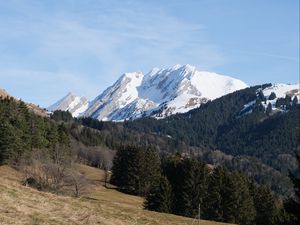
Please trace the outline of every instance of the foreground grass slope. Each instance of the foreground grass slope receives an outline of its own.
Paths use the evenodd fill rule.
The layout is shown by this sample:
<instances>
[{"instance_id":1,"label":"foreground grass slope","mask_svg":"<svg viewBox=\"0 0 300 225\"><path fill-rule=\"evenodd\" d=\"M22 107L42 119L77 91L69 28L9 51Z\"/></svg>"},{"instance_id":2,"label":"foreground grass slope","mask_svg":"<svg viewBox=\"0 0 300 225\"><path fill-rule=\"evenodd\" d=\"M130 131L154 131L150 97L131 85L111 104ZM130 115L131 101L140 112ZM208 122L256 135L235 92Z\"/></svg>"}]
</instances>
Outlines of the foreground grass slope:
<instances>
[{"instance_id":1,"label":"foreground grass slope","mask_svg":"<svg viewBox=\"0 0 300 225\"><path fill-rule=\"evenodd\" d=\"M65 196L60 196L49 193L41 192L31 188L21 185L22 175L15 170L7 166L0 167L0 224L6 225L13 224L17 225L22 224L33 225L51 224L55 225L62 224L86 224L109 224L114 225L129 224L133 225L146 224L152 224L163 225L168 224L172 225L181 224L197 224L197 222L189 218L182 217L169 214L159 213L143 210L143 199L139 197L127 195L119 192L114 189L108 189L103 187L102 178L103 180L103 172L94 168L80 165L79 168L94 184L81 198L76 198ZM202 220L200 225L221 225L222 223L211 222Z\"/></svg>"}]
</instances>

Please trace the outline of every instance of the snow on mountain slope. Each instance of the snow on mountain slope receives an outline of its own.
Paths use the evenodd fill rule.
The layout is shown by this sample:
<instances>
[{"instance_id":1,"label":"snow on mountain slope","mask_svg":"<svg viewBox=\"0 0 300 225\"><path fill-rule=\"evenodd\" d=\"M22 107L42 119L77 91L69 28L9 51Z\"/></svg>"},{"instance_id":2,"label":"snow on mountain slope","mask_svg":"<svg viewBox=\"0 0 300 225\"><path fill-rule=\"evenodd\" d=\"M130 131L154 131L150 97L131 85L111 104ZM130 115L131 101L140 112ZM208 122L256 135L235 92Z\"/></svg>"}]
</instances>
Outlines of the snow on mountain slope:
<instances>
[{"instance_id":1,"label":"snow on mountain slope","mask_svg":"<svg viewBox=\"0 0 300 225\"><path fill-rule=\"evenodd\" d=\"M96 118L100 120L123 120L127 118L123 116L121 117L113 115L118 114L119 110L127 106L137 99L139 94L137 88L139 86L140 86L143 79L143 73L125 73L119 78L115 84L105 90L102 94L97 97L90 103L90 107L85 111L84 116L87 117L91 117ZM120 113L123 115L125 113Z\"/></svg>"},{"instance_id":2,"label":"snow on mountain slope","mask_svg":"<svg viewBox=\"0 0 300 225\"><path fill-rule=\"evenodd\" d=\"M282 108L281 106L276 106L276 102L281 98L286 98L286 96L289 96L292 101L296 96L297 98L297 104L300 104L300 84L285 84L279 83L281 84L274 84L270 86L263 89L259 89L257 93L257 96L260 91L263 93L265 100L260 102L265 109L265 111L270 103L274 112L278 111L282 111L283 112L287 110L286 108ZM241 114L247 114L252 112L252 108L254 107L257 102L254 100L245 105L243 109L241 110ZM274 93L273 97L271 97L272 92L273 93ZM289 104L293 104L292 102Z\"/></svg>"},{"instance_id":3,"label":"snow on mountain slope","mask_svg":"<svg viewBox=\"0 0 300 225\"><path fill-rule=\"evenodd\" d=\"M197 71L196 68L190 65L176 65L167 69L161 69L155 68L145 75L141 73L127 73L121 76L114 85L108 88L91 102L89 107L82 116L89 116L101 120L108 120L121 121L127 119L134 119L145 115L149 115L160 118L176 113L183 113L200 106L204 102L217 98L234 91L248 87L245 83L239 80L230 77L207 72Z\"/></svg>"},{"instance_id":4,"label":"snow on mountain slope","mask_svg":"<svg viewBox=\"0 0 300 225\"><path fill-rule=\"evenodd\" d=\"M54 104L47 108L47 110L52 112L56 110L69 111L72 115L73 117L77 117L79 116L87 110L89 104L86 98L85 97L81 97L71 94L73 93L68 93L67 95L60 100Z\"/></svg>"},{"instance_id":5,"label":"snow on mountain slope","mask_svg":"<svg viewBox=\"0 0 300 225\"><path fill-rule=\"evenodd\" d=\"M264 96L266 97L266 101L264 102L262 102L262 104L265 108L266 109L269 103L272 105L272 110L277 110L284 111L287 109L284 109L276 107L276 102L278 99L279 98L285 98L286 96L290 96L293 100L296 96L298 100L297 103L298 105L300 102L300 84L275 84L270 87L264 89L263 92ZM269 99L272 92L273 93L277 96L273 99Z\"/></svg>"},{"instance_id":6,"label":"snow on mountain slope","mask_svg":"<svg viewBox=\"0 0 300 225\"><path fill-rule=\"evenodd\" d=\"M300 100L299 98L300 96L300 84L275 84L270 87L265 88L263 91L264 96L266 96L268 100L268 98L271 94L273 92L275 93L277 98L283 98L287 95L293 96L297 96L298 100Z\"/></svg>"}]
</instances>

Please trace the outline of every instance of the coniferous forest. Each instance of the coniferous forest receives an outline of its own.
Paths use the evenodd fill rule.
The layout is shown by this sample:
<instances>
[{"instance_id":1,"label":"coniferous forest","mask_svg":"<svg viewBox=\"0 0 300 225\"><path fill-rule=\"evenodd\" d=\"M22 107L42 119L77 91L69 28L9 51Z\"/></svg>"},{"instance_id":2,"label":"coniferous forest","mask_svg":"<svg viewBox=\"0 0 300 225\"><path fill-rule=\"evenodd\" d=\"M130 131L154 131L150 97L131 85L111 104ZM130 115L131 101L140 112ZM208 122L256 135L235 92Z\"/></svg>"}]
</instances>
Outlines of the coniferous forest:
<instances>
[{"instance_id":1,"label":"coniferous forest","mask_svg":"<svg viewBox=\"0 0 300 225\"><path fill-rule=\"evenodd\" d=\"M299 204L299 201L286 201L286 207L284 207L282 202L271 190L267 185L258 185L255 181L250 179L238 172L231 172L221 166L212 167L196 159L191 158L178 154L171 156L163 156L159 158L151 149L144 150L136 147L127 147L121 149L117 152L112 170L113 175L111 181L114 184L123 192L145 196L144 206L146 209L190 217L194 217L198 215L199 206L201 209L201 218L211 220L240 224L297 224L296 212L292 213L288 213L292 209L298 208L297 214L299 211L299 205L293 208L291 205Z\"/></svg>"}]
</instances>

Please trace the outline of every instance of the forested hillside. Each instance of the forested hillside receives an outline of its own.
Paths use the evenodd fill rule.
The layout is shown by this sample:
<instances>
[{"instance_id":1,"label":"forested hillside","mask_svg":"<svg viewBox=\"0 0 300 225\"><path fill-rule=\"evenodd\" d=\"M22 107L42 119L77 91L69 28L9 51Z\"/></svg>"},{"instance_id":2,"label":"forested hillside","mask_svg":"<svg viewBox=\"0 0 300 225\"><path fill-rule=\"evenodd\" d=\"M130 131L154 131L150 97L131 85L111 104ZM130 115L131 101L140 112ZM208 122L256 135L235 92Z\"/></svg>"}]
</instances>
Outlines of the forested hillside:
<instances>
[{"instance_id":1,"label":"forested hillside","mask_svg":"<svg viewBox=\"0 0 300 225\"><path fill-rule=\"evenodd\" d=\"M143 132L153 132L168 135L175 139L180 140L192 146L204 147L211 149L218 149L231 155L246 155L258 157L266 162L270 160L270 156L276 158L278 154L285 153L291 154L296 150L299 145L299 104L293 104L291 97L284 101L278 99L279 105L288 109L284 112L267 112L262 105L265 96L260 96L259 89L265 86L254 86L225 96L203 105L199 108L191 111L185 114L178 114L167 118L163 120L156 120L148 118L125 123L125 127L131 128ZM251 109L251 113L243 113L243 107L253 101L255 101Z\"/></svg>"},{"instance_id":2,"label":"forested hillside","mask_svg":"<svg viewBox=\"0 0 300 225\"><path fill-rule=\"evenodd\" d=\"M215 100L185 114L180 114L168 117L162 120L157 120L150 118L127 122L123 126L140 132L153 133L161 135L166 135L175 140L180 140L188 145L207 150L220 150L219 158L223 158L221 152L230 156L223 159L223 163L230 163L229 168L242 170L245 165L245 160L249 162L245 172L251 168L253 164L260 165L265 165L274 169L286 176L288 175L288 170L294 170L296 165L295 153L300 150L300 122L299 118L300 112L300 105L287 96L285 99L279 98L275 104L282 110L267 111L261 104L265 101L265 97L259 90L269 85L257 86L238 91ZM244 106L250 102L255 102L248 112L243 112ZM258 180L271 170L265 168L263 172L257 177L255 173L253 174ZM276 183L272 188L282 193L287 192L279 190ZM243 163L238 162L241 157L245 158ZM207 154L204 154L204 158L208 159ZM233 158L237 165L233 165ZM218 162L218 158L214 161Z\"/></svg>"},{"instance_id":3,"label":"forested hillside","mask_svg":"<svg viewBox=\"0 0 300 225\"><path fill-rule=\"evenodd\" d=\"M295 152L299 150L299 121L300 107L290 98L278 98L276 104L279 108L269 111L261 105L267 100L260 90L271 85L267 84L260 86L256 86L232 93L215 100L185 114L174 115L161 120L157 120L149 117L133 121L127 121L123 123L103 122L88 118L73 119L69 113L56 111L51 118L61 121L68 121L68 128L75 139L89 145L104 145L114 150L124 145L134 145L146 148L151 147L161 153L172 154L178 152L201 158L204 162L216 165L222 165L233 171L239 171L253 178L259 183L270 185L273 190L282 195L287 196L291 194L291 184L287 176L289 170L296 170ZM255 102L246 112L244 107L250 102ZM281 108L286 110L277 110Z\"/></svg>"}]
</instances>

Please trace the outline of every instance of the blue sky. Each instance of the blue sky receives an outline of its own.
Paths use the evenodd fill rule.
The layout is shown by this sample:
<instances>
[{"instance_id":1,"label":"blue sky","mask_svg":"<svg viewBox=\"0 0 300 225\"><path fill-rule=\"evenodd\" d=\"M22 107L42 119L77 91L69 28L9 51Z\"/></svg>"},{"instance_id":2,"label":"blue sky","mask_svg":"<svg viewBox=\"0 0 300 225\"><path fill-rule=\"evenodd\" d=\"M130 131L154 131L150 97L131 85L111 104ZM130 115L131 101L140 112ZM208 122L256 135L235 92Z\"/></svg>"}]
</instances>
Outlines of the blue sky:
<instances>
[{"instance_id":1,"label":"blue sky","mask_svg":"<svg viewBox=\"0 0 300 225\"><path fill-rule=\"evenodd\" d=\"M154 67L166 68L178 64L191 64L196 66L198 70L205 70L232 76L242 80L251 85L272 82L299 83L299 0L188 0L153 0L149 1L135 0L112 0L108 1L96 0L58 0L2 1L0 3L0 87L5 89L11 94L44 107L48 106L71 91L77 94L86 96L91 100L115 81L123 72L141 71L145 73Z\"/></svg>"}]
</instances>

